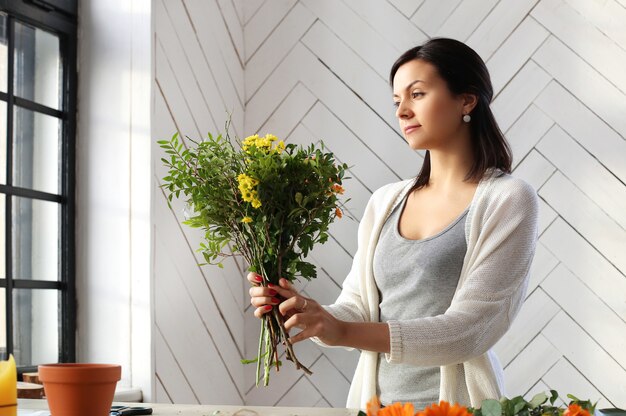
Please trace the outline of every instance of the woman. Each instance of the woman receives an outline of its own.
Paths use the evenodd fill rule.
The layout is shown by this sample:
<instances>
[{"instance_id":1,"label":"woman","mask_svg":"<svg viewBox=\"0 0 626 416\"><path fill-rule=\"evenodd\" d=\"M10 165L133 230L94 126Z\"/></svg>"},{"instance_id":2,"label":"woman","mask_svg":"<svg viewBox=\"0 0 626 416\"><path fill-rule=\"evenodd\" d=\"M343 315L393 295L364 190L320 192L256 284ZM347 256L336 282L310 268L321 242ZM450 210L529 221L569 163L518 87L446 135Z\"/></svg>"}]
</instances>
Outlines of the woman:
<instances>
[{"instance_id":1,"label":"woman","mask_svg":"<svg viewBox=\"0 0 626 416\"><path fill-rule=\"evenodd\" d=\"M488 398L498 398L503 395L502 369L491 349L507 330L523 302L537 235L537 199L535 191L526 183L509 175L511 168L510 150L489 108L493 92L487 68L479 56L469 47L459 41L439 38L405 52L392 66L390 77L397 117L406 141L413 150L426 149L423 166L416 178L383 186L372 195L359 226L358 247L351 270L335 303L324 307L296 292L284 278L279 287L251 287L250 294L257 318L277 306L286 319L285 327L303 329L291 337L292 344L310 338L323 345L356 348L362 350L350 390L347 407L362 408L376 394L384 404L411 401L419 409L440 400L475 406ZM258 277L251 273L247 278L258 286Z\"/></svg>"}]
</instances>

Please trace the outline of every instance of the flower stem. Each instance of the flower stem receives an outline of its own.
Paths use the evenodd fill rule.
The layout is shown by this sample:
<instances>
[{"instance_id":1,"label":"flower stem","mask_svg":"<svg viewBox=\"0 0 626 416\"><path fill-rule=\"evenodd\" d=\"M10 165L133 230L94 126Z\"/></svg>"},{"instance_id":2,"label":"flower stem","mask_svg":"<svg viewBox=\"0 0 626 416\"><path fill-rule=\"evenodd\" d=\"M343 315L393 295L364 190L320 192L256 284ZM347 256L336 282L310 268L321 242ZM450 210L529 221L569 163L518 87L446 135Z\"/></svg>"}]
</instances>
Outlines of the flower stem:
<instances>
[{"instance_id":1,"label":"flower stem","mask_svg":"<svg viewBox=\"0 0 626 416\"><path fill-rule=\"evenodd\" d=\"M264 386L268 386L269 385L269 381L271 366L271 361L273 357L273 353L271 351L271 340L269 335L267 338L266 336L265 353L265 358L264 363L265 361L264 372Z\"/></svg>"},{"instance_id":2,"label":"flower stem","mask_svg":"<svg viewBox=\"0 0 626 416\"><path fill-rule=\"evenodd\" d=\"M259 385L260 379L260 370L262 355L262 351L263 341L265 337L265 321L261 319L261 330L259 340L259 344L257 357L256 376L256 387L260 386Z\"/></svg>"},{"instance_id":3,"label":"flower stem","mask_svg":"<svg viewBox=\"0 0 626 416\"><path fill-rule=\"evenodd\" d=\"M270 359L275 359L276 369L278 371L280 370L278 360L277 345L279 336L276 332L275 326L273 322L271 317L267 317L267 325L269 328L269 332L271 336L270 341L271 339L271 350ZM271 366L271 360L270 363Z\"/></svg>"},{"instance_id":4,"label":"flower stem","mask_svg":"<svg viewBox=\"0 0 626 416\"><path fill-rule=\"evenodd\" d=\"M297 369L301 369L310 376L313 373L297 359L293 347L289 341L289 336L287 331L284 326L284 318L276 306L272 312L264 315L261 321L262 324L257 357L256 386L258 387L261 379L260 374L261 363L263 360L264 374L263 378L264 386L268 386L272 363L273 359L279 372L279 361L277 347L279 342L283 339L286 349L286 358L294 363ZM266 286L270 281L261 261L257 260L256 263L258 272L262 277L261 285Z\"/></svg>"},{"instance_id":5,"label":"flower stem","mask_svg":"<svg viewBox=\"0 0 626 416\"><path fill-rule=\"evenodd\" d=\"M289 336L284 326L283 317L278 311L274 310L273 313L276 320L280 328L281 338L285 340L285 344L287 351L286 358L295 363L297 369L301 369L310 376L313 373L297 359L292 345L289 341Z\"/></svg>"}]
</instances>

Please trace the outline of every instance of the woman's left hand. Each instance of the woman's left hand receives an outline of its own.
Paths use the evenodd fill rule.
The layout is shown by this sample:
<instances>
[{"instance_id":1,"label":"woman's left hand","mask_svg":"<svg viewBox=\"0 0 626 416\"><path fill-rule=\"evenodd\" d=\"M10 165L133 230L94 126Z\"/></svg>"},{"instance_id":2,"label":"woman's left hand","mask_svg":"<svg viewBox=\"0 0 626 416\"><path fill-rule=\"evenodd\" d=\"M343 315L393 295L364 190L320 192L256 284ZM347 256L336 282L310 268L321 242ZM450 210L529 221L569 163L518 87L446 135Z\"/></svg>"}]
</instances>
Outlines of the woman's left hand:
<instances>
[{"instance_id":1,"label":"woman's left hand","mask_svg":"<svg viewBox=\"0 0 626 416\"><path fill-rule=\"evenodd\" d=\"M341 340L345 334L345 323L337 319L329 313L317 302L311 298L307 298L299 294L287 279L281 278L279 281L279 287L272 286L285 300L279 304L279 311L285 318L284 328L289 332L291 328L298 328L302 331L289 337L292 344L313 337L317 337L323 342L328 345L341 345Z\"/></svg>"}]
</instances>

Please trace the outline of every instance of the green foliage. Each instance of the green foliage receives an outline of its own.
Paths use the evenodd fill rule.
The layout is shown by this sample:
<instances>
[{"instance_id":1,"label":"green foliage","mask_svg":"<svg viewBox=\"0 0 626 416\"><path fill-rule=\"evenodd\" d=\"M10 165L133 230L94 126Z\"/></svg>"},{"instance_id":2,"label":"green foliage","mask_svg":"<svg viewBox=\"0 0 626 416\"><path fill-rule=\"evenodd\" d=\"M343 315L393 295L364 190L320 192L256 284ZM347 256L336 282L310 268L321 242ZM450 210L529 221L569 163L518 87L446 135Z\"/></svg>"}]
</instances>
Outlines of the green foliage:
<instances>
[{"instance_id":1,"label":"green foliage","mask_svg":"<svg viewBox=\"0 0 626 416\"><path fill-rule=\"evenodd\" d=\"M566 409L555 403L559 397L558 393L554 390L550 390L550 397L545 393L536 394L530 401L526 401L522 396L518 396L511 398L502 397L499 401L490 399L482 401L480 409L468 408L468 411L475 416L562 416ZM596 405L587 400L583 401L569 394L567 396L570 400L567 405L576 404L587 410L593 416Z\"/></svg>"},{"instance_id":2,"label":"green foliage","mask_svg":"<svg viewBox=\"0 0 626 416\"><path fill-rule=\"evenodd\" d=\"M264 276L268 283L277 284L279 278L284 277L291 281L300 276L308 280L317 276L315 267L304 260L315 244L327 242L329 226L337 216L341 214L339 196L343 191L342 185L347 165L337 163L332 153L326 152L323 143L318 147L312 144L305 148L292 144L274 143L277 139L270 135L264 137L252 136L234 144L228 135L228 124L226 136L209 134L207 139L197 142L190 139L187 148L177 133L169 140L158 141L159 145L169 157L161 159L169 171L162 186L168 193L168 199L184 197L193 213L185 222L188 226L204 229L205 241L199 248L208 264L220 264L224 256L240 253L247 260L251 269ZM231 251L226 250L229 243Z\"/></svg>"},{"instance_id":3,"label":"green foliage","mask_svg":"<svg viewBox=\"0 0 626 416\"><path fill-rule=\"evenodd\" d=\"M262 285L275 284L282 277L292 282L299 277L311 279L316 277L316 267L304 260L316 244L327 242L330 223L342 215L340 197L343 192L343 182L347 165L337 163L332 153L326 152L323 143L318 146L312 144L305 148L291 144L286 145L274 136L249 136L241 142L229 138L227 122L225 136L208 134L208 138L198 142L190 139L186 143L175 133L170 140L157 141L167 157L160 159L169 170L162 183L169 202L176 198L184 198L187 204L186 225L204 230L204 239L199 248L206 263L221 266L224 256L241 255L247 261L250 270L263 276ZM295 357L281 314L274 308L272 312L264 315L256 358L241 363L257 363L256 380L257 386L262 378L267 386L272 365L278 369L281 364L276 345L286 345L286 358L294 362L296 367L310 373ZM261 365L265 371L261 376Z\"/></svg>"}]
</instances>

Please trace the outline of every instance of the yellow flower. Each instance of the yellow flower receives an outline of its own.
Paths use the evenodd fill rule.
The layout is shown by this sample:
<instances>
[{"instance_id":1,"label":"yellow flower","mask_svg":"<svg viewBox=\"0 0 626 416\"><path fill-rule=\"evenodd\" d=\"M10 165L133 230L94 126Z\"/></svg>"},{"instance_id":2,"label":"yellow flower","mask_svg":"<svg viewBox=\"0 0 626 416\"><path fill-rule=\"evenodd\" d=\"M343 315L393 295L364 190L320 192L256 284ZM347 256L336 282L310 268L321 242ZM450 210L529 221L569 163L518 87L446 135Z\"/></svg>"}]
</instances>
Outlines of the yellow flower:
<instances>
[{"instance_id":1,"label":"yellow flower","mask_svg":"<svg viewBox=\"0 0 626 416\"><path fill-rule=\"evenodd\" d=\"M243 151L249 153L250 147L254 146L259 150L268 155L272 150L272 143L279 139L276 136L271 134L267 134L263 137L261 137L257 134L246 137L243 141L242 146ZM276 146L274 150L277 153L282 153L285 149L285 143L281 140Z\"/></svg>"},{"instance_id":2,"label":"yellow flower","mask_svg":"<svg viewBox=\"0 0 626 416\"><path fill-rule=\"evenodd\" d=\"M286 147L285 144L283 140L280 140L277 144L275 148L275 149L278 154L280 154L284 151Z\"/></svg>"},{"instance_id":3,"label":"yellow flower","mask_svg":"<svg viewBox=\"0 0 626 416\"><path fill-rule=\"evenodd\" d=\"M244 139L244 144L248 144L249 145L254 144L259 137L258 134L253 135L249 136Z\"/></svg>"},{"instance_id":4,"label":"yellow flower","mask_svg":"<svg viewBox=\"0 0 626 416\"><path fill-rule=\"evenodd\" d=\"M242 174L238 175L237 179L239 183L238 188L243 191L245 189L251 189L257 185L258 185L259 181L256 179L249 176L245 174Z\"/></svg>"},{"instance_id":5,"label":"yellow flower","mask_svg":"<svg viewBox=\"0 0 626 416\"><path fill-rule=\"evenodd\" d=\"M271 144L271 142L265 138L261 138L257 140L256 145L257 148L266 150L270 148Z\"/></svg>"},{"instance_id":6,"label":"yellow flower","mask_svg":"<svg viewBox=\"0 0 626 416\"><path fill-rule=\"evenodd\" d=\"M258 208L262 205L260 200L258 199L256 191L250 191L242 194L242 197L245 202L249 202L251 203L253 208Z\"/></svg>"},{"instance_id":7,"label":"yellow flower","mask_svg":"<svg viewBox=\"0 0 626 416\"><path fill-rule=\"evenodd\" d=\"M251 217L246 216L240 221L243 223L251 223L253 221Z\"/></svg>"},{"instance_id":8,"label":"yellow flower","mask_svg":"<svg viewBox=\"0 0 626 416\"><path fill-rule=\"evenodd\" d=\"M276 136L271 134L267 134L263 137L260 137L257 133L244 139L242 143L242 148L245 152L249 152L249 148L253 146L267 154L270 151L272 143L277 140Z\"/></svg>"},{"instance_id":9,"label":"yellow flower","mask_svg":"<svg viewBox=\"0 0 626 416\"><path fill-rule=\"evenodd\" d=\"M261 202L257 196L257 192L255 188L259 183L258 180L247 175L242 173L238 175L237 179L238 181L238 188L242 196L242 199L246 202L250 202L255 209L261 206Z\"/></svg>"},{"instance_id":10,"label":"yellow flower","mask_svg":"<svg viewBox=\"0 0 626 416\"><path fill-rule=\"evenodd\" d=\"M272 141L276 140L276 136L275 136L268 134L266 136L262 138L258 138L256 141L256 146L259 148L264 148L264 150L269 150L271 146Z\"/></svg>"},{"instance_id":11,"label":"yellow flower","mask_svg":"<svg viewBox=\"0 0 626 416\"><path fill-rule=\"evenodd\" d=\"M242 149L247 152L250 146L255 145L257 141L259 138L259 136L255 134L255 135L250 136L246 137L242 143Z\"/></svg>"}]
</instances>

